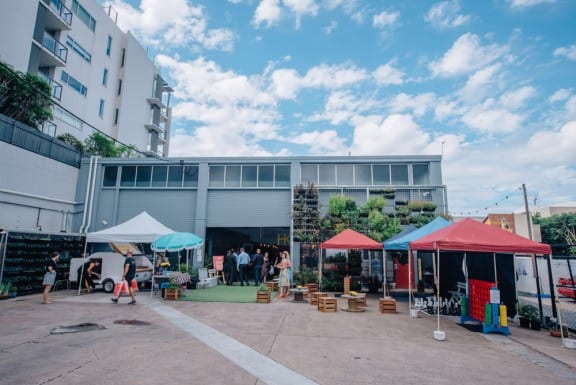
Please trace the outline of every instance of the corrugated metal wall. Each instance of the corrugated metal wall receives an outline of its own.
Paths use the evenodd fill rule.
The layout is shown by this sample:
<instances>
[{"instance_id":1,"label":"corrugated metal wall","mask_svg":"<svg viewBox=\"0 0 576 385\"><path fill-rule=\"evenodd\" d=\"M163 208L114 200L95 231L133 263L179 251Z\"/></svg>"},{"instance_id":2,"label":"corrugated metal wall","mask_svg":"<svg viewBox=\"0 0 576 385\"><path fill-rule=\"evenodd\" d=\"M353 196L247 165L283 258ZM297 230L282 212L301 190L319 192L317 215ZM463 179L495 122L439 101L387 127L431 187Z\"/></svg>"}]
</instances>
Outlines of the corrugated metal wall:
<instances>
[{"instance_id":1,"label":"corrugated metal wall","mask_svg":"<svg viewBox=\"0 0 576 385\"><path fill-rule=\"evenodd\" d=\"M285 227L290 226L291 196L291 190L287 190L238 190L234 191L226 190L212 190L208 192L207 215L207 227Z\"/></svg>"}]
</instances>

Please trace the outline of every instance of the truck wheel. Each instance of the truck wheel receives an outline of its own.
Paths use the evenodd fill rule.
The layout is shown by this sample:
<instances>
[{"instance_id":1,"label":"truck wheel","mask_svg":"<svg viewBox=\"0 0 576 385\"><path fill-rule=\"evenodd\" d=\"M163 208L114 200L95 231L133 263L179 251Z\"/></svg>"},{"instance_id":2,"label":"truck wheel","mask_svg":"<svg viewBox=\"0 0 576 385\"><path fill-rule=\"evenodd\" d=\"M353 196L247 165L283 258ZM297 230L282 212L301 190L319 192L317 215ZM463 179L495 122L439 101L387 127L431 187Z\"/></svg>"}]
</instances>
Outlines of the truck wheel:
<instances>
[{"instance_id":1,"label":"truck wheel","mask_svg":"<svg viewBox=\"0 0 576 385\"><path fill-rule=\"evenodd\" d=\"M102 285L104 292L108 293L112 293L114 289L115 285L113 281L110 279L106 279L102 284Z\"/></svg>"}]
</instances>

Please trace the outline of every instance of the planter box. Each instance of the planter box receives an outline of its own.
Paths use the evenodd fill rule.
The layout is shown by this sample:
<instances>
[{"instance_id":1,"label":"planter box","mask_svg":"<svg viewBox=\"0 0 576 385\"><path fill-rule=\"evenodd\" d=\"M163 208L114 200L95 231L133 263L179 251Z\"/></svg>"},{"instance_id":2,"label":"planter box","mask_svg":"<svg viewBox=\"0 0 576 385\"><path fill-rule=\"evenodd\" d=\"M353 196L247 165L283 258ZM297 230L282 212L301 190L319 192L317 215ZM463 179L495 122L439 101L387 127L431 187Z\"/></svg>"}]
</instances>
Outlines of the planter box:
<instances>
[{"instance_id":1,"label":"planter box","mask_svg":"<svg viewBox=\"0 0 576 385\"><path fill-rule=\"evenodd\" d=\"M178 300L180 297L180 290L178 289L165 289L164 294L164 299L167 300Z\"/></svg>"},{"instance_id":2,"label":"planter box","mask_svg":"<svg viewBox=\"0 0 576 385\"><path fill-rule=\"evenodd\" d=\"M265 291L257 291L257 295L256 302L259 303L270 303L271 299L271 291L269 290Z\"/></svg>"}]
</instances>

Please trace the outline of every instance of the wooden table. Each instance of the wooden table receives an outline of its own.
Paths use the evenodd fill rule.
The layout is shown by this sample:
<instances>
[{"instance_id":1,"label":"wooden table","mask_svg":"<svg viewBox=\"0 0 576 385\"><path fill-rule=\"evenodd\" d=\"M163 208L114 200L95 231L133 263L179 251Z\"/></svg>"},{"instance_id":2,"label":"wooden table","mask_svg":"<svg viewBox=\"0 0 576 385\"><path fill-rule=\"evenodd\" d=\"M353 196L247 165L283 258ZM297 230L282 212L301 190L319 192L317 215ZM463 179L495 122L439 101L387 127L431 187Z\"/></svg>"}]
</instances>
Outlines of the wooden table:
<instances>
[{"instance_id":1,"label":"wooden table","mask_svg":"<svg viewBox=\"0 0 576 385\"><path fill-rule=\"evenodd\" d=\"M294 301L297 302L304 302L304 294L308 292L308 288L304 287L300 288L293 288L288 291L291 291L289 292L294 294Z\"/></svg>"},{"instance_id":2,"label":"wooden table","mask_svg":"<svg viewBox=\"0 0 576 385\"><path fill-rule=\"evenodd\" d=\"M365 308L359 306L358 300L362 299L358 296L354 296L347 294L349 295L343 295L340 297L348 300L348 307L347 309L345 308L341 310L352 312L364 312Z\"/></svg>"}]
</instances>

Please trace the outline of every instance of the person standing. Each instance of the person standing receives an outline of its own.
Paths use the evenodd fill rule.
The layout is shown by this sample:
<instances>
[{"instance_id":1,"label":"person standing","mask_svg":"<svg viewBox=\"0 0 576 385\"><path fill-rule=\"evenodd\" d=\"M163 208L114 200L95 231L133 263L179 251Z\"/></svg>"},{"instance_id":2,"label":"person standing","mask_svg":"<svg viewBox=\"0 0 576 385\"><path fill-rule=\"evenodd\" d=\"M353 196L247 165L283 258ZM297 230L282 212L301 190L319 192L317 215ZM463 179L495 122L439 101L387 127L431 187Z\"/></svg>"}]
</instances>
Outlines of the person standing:
<instances>
[{"instance_id":1,"label":"person standing","mask_svg":"<svg viewBox=\"0 0 576 385\"><path fill-rule=\"evenodd\" d=\"M239 273L239 280L241 284L241 286L244 286L244 281L248 286L247 273L248 265L250 261L250 257L249 256L245 251L243 247L241 247L240 252L237 256L237 270Z\"/></svg>"},{"instance_id":2,"label":"person standing","mask_svg":"<svg viewBox=\"0 0 576 385\"><path fill-rule=\"evenodd\" d=\"M136 304L135 296L134 291L132 287L132 282L135 278L136 270L136 263L133 257L133 250L129 249L126 254L125 259L122 280L127 282L128 286L128 291L132 301L128 304ZM121 290L119 295L118 293L118 297L112 297L111 301L118 304L118 299L122 292Z\"/></svg>"},{"instance_id":3,"label":"person standing","mask_svg":"<svg viewBox=\"0 0 576 385\"><path fill-rule=\"evenodd\" d=\"M282 257L282 261L276 266L280 269L279 276L279 281L280 293L278 298L283 298L288 295L291 282L292 278L291 269L291 263L289 258L289 254L286 250L281 253Z\"/></svg>"},{"instance_id":4,"label":"person standing","mask_svg":"<svg viewBox=\"0 0 576 385\"><path fill-rule=\"evenodd\" d=\"M262 268L264 261L263 257L261 253L261 249L257 248L255 253L252 258L253 265L254 269L254 273L255 285L256 286L260 285L262 282Z\"/></svg>"},{"instance_id":5,"label":"person standing","mask_svg":"<svg viewBox=\"0 0 576 385\"><path fill-rule=\"evenodd\" d=\"M43 304L50 304L49 295L51 289L54 285L56 278L56 271L57 263L60 254L57 252L53 252L50 257L46 260L45 269L45 274L43 280L44 289L43 294Z\"/></svg>"},{"instance_id":6,"label":"person standing","mask_svg":"<svg viewBox=\"0 0 576 385\"><path fill-rule=\"evenodd\" d=\"M262 270L261 271L263 284L267 282L267 277L269 273L270 266L269 257L268 258L269 253L267 252L265 252L263 258Z\"/></svg>"},{"instance_id":7,"label":"person standing","mask_svg":"<svg viewBox=\"0 0 576 385\"><path fill-rule=\"evenodd\" d=\"M224 267L226 278L226 284L229 286L234 285L236 267L237 265L236 258L236 254L235 254L233 249L230 249L225 256L224 261Z\"/></svg>"}]
</instances>

